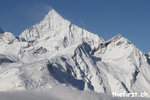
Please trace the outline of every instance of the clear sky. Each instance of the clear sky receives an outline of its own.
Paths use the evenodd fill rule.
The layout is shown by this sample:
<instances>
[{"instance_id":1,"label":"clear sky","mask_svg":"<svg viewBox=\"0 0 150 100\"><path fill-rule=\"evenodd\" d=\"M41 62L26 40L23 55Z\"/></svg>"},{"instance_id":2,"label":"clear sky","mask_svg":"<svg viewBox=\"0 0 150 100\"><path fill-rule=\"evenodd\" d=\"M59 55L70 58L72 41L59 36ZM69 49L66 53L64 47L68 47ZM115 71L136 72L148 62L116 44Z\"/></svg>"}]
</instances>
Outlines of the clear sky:
<instances>
[{"instance_id":1,"label":"clear sky","mask_svg":"<svg viewBox=\"0 0 150 100\"><path fill-rule=\"evenodd\" d=\"M48 12L50 7L52 7L65 18L69 20L73 23L79 26L84 28L89 31L97 34L107 40L114 36L118 34L122 34L123 36L127 38L135 44L138 48L144 52L149 52L150 50L150 0L0 0L0 26L4 31L8 31L13 33L17 36L25 29L43 19L43 18L47 13Z\"/></svg>"}]
</instances>

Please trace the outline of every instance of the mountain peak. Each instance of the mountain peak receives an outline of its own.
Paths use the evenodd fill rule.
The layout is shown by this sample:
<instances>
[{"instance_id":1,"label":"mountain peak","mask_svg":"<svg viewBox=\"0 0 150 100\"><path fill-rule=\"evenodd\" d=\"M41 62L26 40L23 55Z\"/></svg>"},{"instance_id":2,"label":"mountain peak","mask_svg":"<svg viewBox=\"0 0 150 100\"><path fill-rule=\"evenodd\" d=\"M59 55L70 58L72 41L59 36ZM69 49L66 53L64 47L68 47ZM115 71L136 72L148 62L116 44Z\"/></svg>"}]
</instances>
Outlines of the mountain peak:
<instances>
[{"instance_id":1,"label":"mountain peak","mask_svg":"<svg viewBox=\"0 0 150 100\"><path fill-rule=\"evenodd\" d=\"M44 19L50 19L55 18L53 19L59 18L63 19L61 15L54 9L50 9L50 10L47 15L46 15Z\"/></svg>"},{"instance_id":2,"label":"mountain peak","mask_svg":"<svg viewBox=\"0 0 150 100\"><path fill-rule=\"evenodd\" d=\"M106 42L114 42L120 39L121 37L122 39L122 35L120 34L119 34L115 36Z\"/></svg>"},{"instance_id":3,"label":"mountain peak","mask_svg":"<svg viewBox=\"0 0 150 100\"><path fill-rule=\"evenodd\" d=\"M55 14L59 15L55 9L50 9L50 12L49 10L48 15L57 15Z\"/></svg>"},{"instance_id":4,"label":"mountain peak","mask_svg":"<svg viewBox=\"0 0 150 100\"><path fill-rule=\"evenodd\" d=\"M48 13L43 20L36 24L30 27L20 34L22 35L18 36L22 39L20 40L33 41L44 36L44 35L46 36L50 36L54 37L52 36L56 35L57 32L53 32L55 31L59 31L60 34L60 30L63 30L65 26L66 28L68 25L68 21L67 21L59 14L53 9L51 9Z\"/></svg>"},{"instance_id":5,"label":"mountain peak","mask_svg":"<svg viewBox=\"0 0 150 100\"><path fill-rule=\"evenodd\" d=\"M105 46L106 44L106 46L113 43L114 44L115 42L116 45L120 45L124 43L127 44L133 44L133 43L124 37L120 34L119 34L115 36L114 37L107 41L106 42Z\"/></svg>"},{"instance_id":6,"label":"mountain peak","mask_svg":"<svg viewBox=\"0 0 150 100\"><path fill-rule=\"evenodd\" d=\"M0 26L0 34L3 33L5 32L1 29L1 28Z\"/></svg>"}]
</instances>

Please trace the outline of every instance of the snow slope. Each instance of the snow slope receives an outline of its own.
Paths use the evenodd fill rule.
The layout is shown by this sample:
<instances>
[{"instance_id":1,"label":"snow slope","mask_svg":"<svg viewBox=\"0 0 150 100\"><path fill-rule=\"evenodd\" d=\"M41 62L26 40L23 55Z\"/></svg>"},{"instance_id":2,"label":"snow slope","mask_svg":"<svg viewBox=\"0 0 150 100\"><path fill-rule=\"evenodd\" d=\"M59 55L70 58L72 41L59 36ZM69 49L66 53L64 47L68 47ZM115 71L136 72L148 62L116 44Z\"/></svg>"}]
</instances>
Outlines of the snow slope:
<instances>
[{"instance_id":1,"label":"snow slope","mask_svg":"<svg viewBox=\"0 0 150 100\"><path fill-rule=\"evenodd\" d=\"M143 53L131 42L125 38L120 35L118 35L111 39L107 41L105 41L100 37L81 28L73 24L67 20L63 18L53 9L45 16L43 20L27 29L21 33L18 39L10 33L6 32L0 35L0 43L1 47L0 52L0 91L25 90L32 90L36 91L56 88L56 87L64 85L70 87L74 89L92 91L109 94L113 92L136 92L140 93L144 91L150 93L150 72L150 61L147 56Z\"/></svg>"}]
</instances>

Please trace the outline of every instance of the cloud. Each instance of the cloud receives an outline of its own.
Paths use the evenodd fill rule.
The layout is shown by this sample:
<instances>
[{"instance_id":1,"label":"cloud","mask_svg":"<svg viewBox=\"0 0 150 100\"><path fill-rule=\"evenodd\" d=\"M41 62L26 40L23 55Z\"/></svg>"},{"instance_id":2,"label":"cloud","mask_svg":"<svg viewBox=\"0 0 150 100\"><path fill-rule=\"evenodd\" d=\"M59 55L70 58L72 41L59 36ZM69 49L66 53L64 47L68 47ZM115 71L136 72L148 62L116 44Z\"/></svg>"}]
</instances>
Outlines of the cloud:
<instances>
[{"instance_id":1,"label":"cloud","mask_svg":"<svg viewBox=\"0 0 150 100\"><path fill-rule=\"evenodd\" d=\"M35 18L37 20L38 18L38 20L44 17L52 8L50 5L42 3L37 2L33 4L29 12L29 15L33 21ZM31 17L31 16L32 16L33 17Z\"/></svg>"},{"instance_id":2,"label":"cloud","mask_svg":"<svg viewBox=\"0 0 150 100\"><path fill-rule=\"evenodd\" d=\"M32 91L24 92L26 91L19 92L21 91L15 92L1 92L0 95L0 100L148 100L150 99L142 98L113 98L112 96L104 94L101 94L93 92L85 91L81 91L69 88L70 87L59 86L54 88L53 88L49 90L43 90L42 92L42 90L38 92Z\"/></svg>"},{"instance_id":3,"label":"cloud","mask_svg":"<svg viewBox=\"0 0 150 100\"><path fill-rule=\"evenodd\" d=\"M37 22L43 19L44 17L52 8L51 6L45 3L37 2L32 2L30 3L25 3L22 5L17 6L14 10L14 12L15 12L23 16L29 20L30 21Z\"/></svg>"},{"instance_id":4,"label":"cloud","mask_svg":"<svg viewBox=\"0 0 150 100\"><path fill-rule=\"evenodd\" d=\"M60 87L53 88L53 89L41 92L42 91L38 92L29 91L27 92L24 91L20 92L6 92L0 93L0 100L98 100L100 99L97 93L91 92L83 92L76 90L72 90L74 89L58 86Z\"/></svg>"},{"instance_id":5,"label":"cloud","mask_svg":"<svg viewBox=\"0 0 150 100\"><path fill-rule=\"evenodd\" d=\"M82 20L82 22L81 20L79 24L80 26L81 27L84 29L87 29L86 23Z\"/></svg>"}]
</instances>

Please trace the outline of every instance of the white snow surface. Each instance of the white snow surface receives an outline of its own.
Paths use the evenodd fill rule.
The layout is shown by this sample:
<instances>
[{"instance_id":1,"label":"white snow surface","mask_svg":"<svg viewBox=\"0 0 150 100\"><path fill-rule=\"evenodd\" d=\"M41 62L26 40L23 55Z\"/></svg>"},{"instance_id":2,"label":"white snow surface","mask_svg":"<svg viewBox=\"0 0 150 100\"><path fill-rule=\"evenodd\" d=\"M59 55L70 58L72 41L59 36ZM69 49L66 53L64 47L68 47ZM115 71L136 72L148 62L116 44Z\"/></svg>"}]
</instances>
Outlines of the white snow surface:
<instances>
[{"instance_id":1,"label":"white snow surface","mask_svg":"<svg viewBox=\"0 0 150 100\"><path fill-rule=\"evenodd\" d=\"M21 33L18 39L12 33L6 32L0 35L0 91L9 91L24 90L39 91L48 89L52 89L58 86L66 86L74 89L90 91L94 91L99 93L103 93L110 94L113 92L136 92L140 93L144 91L150 93L150 62L149 58L143 53L131 42L125 38L120 35L118 35L108 41L104 41L102 38L97 35L87 31L73 24L67 20L63 18L53 9L45 16L43 20L27 29Z\"/></svg>"}]
</instances>

